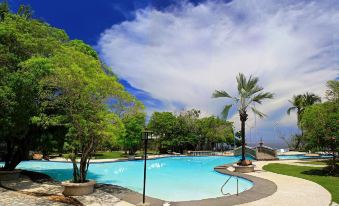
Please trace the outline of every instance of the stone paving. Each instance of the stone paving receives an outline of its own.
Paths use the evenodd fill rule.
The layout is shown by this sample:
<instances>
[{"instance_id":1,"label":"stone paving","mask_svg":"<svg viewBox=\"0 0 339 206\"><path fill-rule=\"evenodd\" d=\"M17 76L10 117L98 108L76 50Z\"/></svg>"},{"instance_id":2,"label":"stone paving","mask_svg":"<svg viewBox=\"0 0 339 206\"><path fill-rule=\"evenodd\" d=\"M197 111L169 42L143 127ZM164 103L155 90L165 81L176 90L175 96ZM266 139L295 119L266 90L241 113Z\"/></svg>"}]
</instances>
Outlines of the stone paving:
<instances>
[{"instance_id":1,"label":"stone paving","mask_svg":"<svg viewBox=\"0 0 339 206\"><path fill-rule=\"evenodd\" d=\"M79 206L85 205L92 206L133 206L132 204L122 201L118 198L111 194L97 188L94 193L90 195L83 196L65 197L62 194L62 187L59 183L50 181L41 183L37 182L33 182L31 179L26 176L22 176L19 180L11 181L0 181L0 206L47 206L45 205L60 206L72 205Z\"/></svg>"}]
</instances>

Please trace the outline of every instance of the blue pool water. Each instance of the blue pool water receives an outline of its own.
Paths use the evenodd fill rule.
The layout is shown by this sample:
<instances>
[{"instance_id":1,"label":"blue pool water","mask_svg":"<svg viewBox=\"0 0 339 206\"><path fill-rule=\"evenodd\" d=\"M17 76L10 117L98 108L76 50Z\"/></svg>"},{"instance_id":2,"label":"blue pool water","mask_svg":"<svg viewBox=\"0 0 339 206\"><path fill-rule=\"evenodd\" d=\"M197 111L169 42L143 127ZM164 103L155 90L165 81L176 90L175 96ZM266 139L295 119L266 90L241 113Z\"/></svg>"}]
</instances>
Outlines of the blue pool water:
<instances>
[{"instance_id":1,"label":"blue pool water","mask_svg":"<svg viewBox=\"0 0 339 206\"><path fill-rule=\"evenodd\" d=\"M282 160L286 160L301 159L311 159L326 158L330 158L333 156L329 155L324 155L317 157L313 157L302 155L278 155L278 158Z\"/></svg>"},{"instance_id":2,"label":"blue pool water","mask_svg":"<svg viewBox=\"0 0 339 206\"><path fill-rule=\"evenodd\" d=\"M224 164L233 163L239 160L241 157L209 156L207 157L171 157L152 160L147 160L147 178L146 195L168 201L176 201L195 200L218 197L222 196L220 188L229 176L214 171L214 167ZM88 179L94 179L100 183L105 183L117 185L125 187L140 193L142 192L143 174L143 161L124 161L126 162L103 163L92 164L89 166ZM44 173L59 181L67 180L72 178L72 164L67 163L40 161L24 161L19 164L18 168ZM236 194L236 178L232 178L224 189L224 193ZM239 193L252 187L253 183L243 178L239 178Z\"/></svg>"}]
</instances>

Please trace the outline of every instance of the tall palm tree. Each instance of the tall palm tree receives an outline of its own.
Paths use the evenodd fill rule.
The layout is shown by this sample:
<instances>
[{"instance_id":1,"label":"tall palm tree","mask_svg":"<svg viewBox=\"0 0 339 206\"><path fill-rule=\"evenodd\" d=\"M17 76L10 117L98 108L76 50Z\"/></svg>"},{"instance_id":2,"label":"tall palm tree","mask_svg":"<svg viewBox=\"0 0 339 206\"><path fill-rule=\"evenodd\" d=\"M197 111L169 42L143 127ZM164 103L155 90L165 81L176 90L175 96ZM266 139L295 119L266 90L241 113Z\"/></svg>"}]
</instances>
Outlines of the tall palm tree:
<instances>
[{"instance_id":1,"label":"tall palm tree","mask_svg":"<svg viewBox=\"0 0 339 206\"><path fill-rule=\"evenodd\" d=\"M297 115L297 123L300 128L301 112L302 112L304 108L303 107L303 95L299 94L300 95L294 95L291 100L288 101L294 106L292 106L287 110L287 114L290 115L291 111L295 111L296 109Z\"/></svg>"},{"instance_id":2,"label":"tall palm tree","mask_svg":"<svg viewBox=\"0 0 339 206\"><path fill-rule=\"evenodd\" d=\"M250 76L247 80L244 74L240 73L236 76L237 84L238 95L233 97L223 90L217 90L213 93L213 97L216 98L222 97L226 98L230 98L234 100L232 104L226 104L222 112L222 116L226 119L229 111L232 106L236 106L239 114L240 115L241 127L242 151L242 155L241 162L244 162L245 158L245 123L248 118L247 110L248 110L249 106L253 112L261 118L265 117L266 115L255 108L255 103L261 104L264 99L273 99L273 93L267 92L263 92L263 88L258 85L259 78Z\"/></svg>"},{"instance_id":3,"label":"tall palm tree","mask_svg":"<svg viewBox=\"0 0 339 206\"><path fill-rule=\"evenodd\" d=\"M293 105L293 106L289 108L288 107L287 114L290 115L291 111L297 111L297 124L301 131L301 136L297 138L297 142L295 146L296 149L299 148L300 143L303 136L303 130L300 123L301 121L303 111L304 113L305 108L314 104L317 103L321 102L321 98L318 96L312 93L306 92L307 93L296 95L294 95L292 99L288 101Z\"/></svg>"},{"instance_id":4,"label":"tall palm tree","mask_svg":"<svg viewBox=\"0 0 339 206\"><path fill-rule=\"evenodd\" d=\"M339 103L339 81L337 80L331 80L327 82L327 85L328 89L326 91L326 98L330 101L337 103Z\"/></svg>"}]
</instances>

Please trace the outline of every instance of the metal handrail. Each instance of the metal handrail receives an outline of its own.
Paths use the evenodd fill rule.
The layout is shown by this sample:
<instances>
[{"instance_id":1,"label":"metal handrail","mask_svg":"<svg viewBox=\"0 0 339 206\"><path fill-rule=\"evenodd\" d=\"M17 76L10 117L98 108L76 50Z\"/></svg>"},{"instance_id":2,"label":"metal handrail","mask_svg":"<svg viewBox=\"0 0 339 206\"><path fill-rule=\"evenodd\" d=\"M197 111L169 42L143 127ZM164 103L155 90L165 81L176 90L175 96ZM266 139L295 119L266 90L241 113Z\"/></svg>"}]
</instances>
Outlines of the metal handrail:
<instances>
[{"instance_id":1,"label":"metal handrail","mask_svg":"<svg viewBox=\"0 0 339 206\"><path fill-rule=\"evenodd\" d=\"M225 193L224 194L223 189L232 177L236 177L237 179L237 197L238 195L239 188L238 184L239 186L238 181L238 177L237 176L233 176L231 175L222 186L221 189L221 193L224 195L230 195L230 193Z\"/></svg>"}]
</instances>

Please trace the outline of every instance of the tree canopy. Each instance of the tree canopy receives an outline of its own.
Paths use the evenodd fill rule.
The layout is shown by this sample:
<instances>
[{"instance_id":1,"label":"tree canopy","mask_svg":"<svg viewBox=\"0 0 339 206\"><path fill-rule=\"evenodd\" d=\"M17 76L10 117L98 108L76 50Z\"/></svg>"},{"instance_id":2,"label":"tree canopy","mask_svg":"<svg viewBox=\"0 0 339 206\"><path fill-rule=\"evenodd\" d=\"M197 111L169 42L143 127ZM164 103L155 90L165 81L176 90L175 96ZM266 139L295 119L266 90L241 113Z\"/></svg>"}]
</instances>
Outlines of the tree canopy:
<instances>
[{"instance_id":1,"label":"tree canopy","mask_svg":"<svg viewBox=\"0 0 339 206\"><path fill-rule=\"evenodd\" d=\"M88 167L88 161L97 148L103 141L112 140L116 141L126 131L120 114L115 111L112 104L107 104L109 100L120 102L124 105L123 110L133 111L143 109L142 104L126 91L117 78L100 60L94 49L79 40L70 40L63 30L52 27L45 23L31 18L31 12L29 7L21 6L17 14L10 13L5 4L1 4L0 9L1 14L0 31L0 106L0 144L6 144L5 169L13 169L27 155L29 150L41 149L45 150L49 148L37 146L43 141L47 141L52 144L65 142L65 149L74 154L70 156L75 164L74 156L77 152L81 152L80 169L74 164L74 181L82 182L86 180L86 174Z\"/></svg>"},{"instance_id":2,"label":"tree canopy","mask_svg":"<svg viewBox=\"0 0 339 206\"><path fill-rule=\"evenodd\" d=\"M38 126L32 122L32 118L39 115L41 106L40 95L44 90L43 79L52 74L53 66L49 58L60 48L64 41L68 41L68 37L63 30L57 29L39 21L21 15L11 14L5 3L1 5L0 38L0 101L1 106L0 111L0 139L1 143L6 145L7 151L5 157L5 169L13 169L28 153L31 148L29 146L34 144L35 140L42 135L37 134Z\"/></svg>"},{"instance_id":3,"label":"tree canopy","mask_svg":"<svg viewBox=\"0 0 339 206\"><path fill-rule=\"evenodd\" d=\"M233 125L232 123L213 116L200 118L200 110L191 109L193 110L184 111L176 115L170 112L154 112L151 117L148 126L154 133L154 135L158 137L159 149L162 152L166 152L170 150L178 152L182 152L185 150L212 150L216 143L229 143L233 142Z\"/></svg>"}]
</instances>

